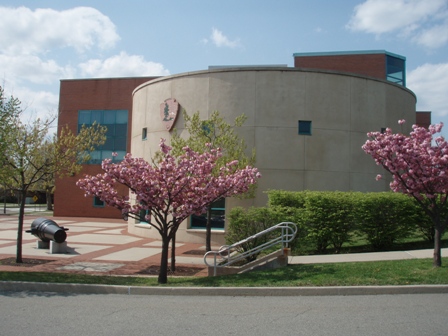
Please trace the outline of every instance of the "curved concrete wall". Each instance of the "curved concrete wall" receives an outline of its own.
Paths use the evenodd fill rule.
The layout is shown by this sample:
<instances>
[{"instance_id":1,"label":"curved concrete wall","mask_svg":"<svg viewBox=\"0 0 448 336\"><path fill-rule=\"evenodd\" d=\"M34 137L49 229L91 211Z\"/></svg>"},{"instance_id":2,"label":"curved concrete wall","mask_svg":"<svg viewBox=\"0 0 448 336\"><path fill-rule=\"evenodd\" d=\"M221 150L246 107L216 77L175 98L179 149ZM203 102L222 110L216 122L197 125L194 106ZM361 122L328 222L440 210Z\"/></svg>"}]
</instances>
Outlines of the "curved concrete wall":
<instances>
[{"instance_id":1,"label":"curved concrete wall","mask_svg":"<svg viewBox=\"0 0 448 336\"><path fill-rule=\"evenodd\" d=\"M236 205L251 206L266 206L267 197L264 191L271 189L296 190L388 191L388 181L377 182L374 177L381 171L360 148L367 138L366 133L386 127L398 128L397 119L407 119L405 133L415 121L415 95L406 88L382 80L328 71L307 71L291 68L235 68L194 72L165 77L141 85L133 93L133 107L131 153L149 160L157 150L160 138L170 139L170 133L166 131L160 117L159 106L165 99L175 98L190 115L198 111L204 120L216 109L230 122L243 113L249 118L238 132L246 140L249 150L255 147L257 156L256 166L262 173L255 200L227 199L227 210ZM188 222L179 229L178 241L204 241L203 232L188 230ZM312 120L312 136L298 135L298 120ZM158 235L155 230L142 229L142 225L129 224L129 231L144 236ZM185 136L183 118L180 114L175 124L178 131ZM214 239L216 244L223 243L223 235L215 234ZM147 140L142 141L142 130L145 126L148 131Z\"/></svg>"}]
</instances>

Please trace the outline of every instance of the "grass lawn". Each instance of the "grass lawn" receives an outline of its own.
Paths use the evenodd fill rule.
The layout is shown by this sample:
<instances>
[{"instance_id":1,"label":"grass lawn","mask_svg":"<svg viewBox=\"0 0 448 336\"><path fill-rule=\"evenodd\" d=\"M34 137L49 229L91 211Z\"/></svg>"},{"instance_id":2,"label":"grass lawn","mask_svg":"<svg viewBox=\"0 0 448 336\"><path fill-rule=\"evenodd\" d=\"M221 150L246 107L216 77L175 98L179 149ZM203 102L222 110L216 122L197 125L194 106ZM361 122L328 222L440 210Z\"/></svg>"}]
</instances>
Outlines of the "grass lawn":
<instances>
[{"instance_id":1,"label":"grass lawn","mask_svg":"<svg viewBox=\"0 0 448 336\"><path fill-rule=\"evenodd\" d=\"M310 286L338 286L403 285L448 284L448 258L442 258L443 267L433 268L431 259L414 259L410 260L363 262L306 265L292 265L274 270L258 271L245 274L214 277L169 277L168 286L186 287L190 286L213 287L287 287ZM0 281L22 281L68 283L97 284L135 286L158 286L156 277L128 277L100 276L60 273L8 272L0 272Z\"/></svg>"}]
</instances>

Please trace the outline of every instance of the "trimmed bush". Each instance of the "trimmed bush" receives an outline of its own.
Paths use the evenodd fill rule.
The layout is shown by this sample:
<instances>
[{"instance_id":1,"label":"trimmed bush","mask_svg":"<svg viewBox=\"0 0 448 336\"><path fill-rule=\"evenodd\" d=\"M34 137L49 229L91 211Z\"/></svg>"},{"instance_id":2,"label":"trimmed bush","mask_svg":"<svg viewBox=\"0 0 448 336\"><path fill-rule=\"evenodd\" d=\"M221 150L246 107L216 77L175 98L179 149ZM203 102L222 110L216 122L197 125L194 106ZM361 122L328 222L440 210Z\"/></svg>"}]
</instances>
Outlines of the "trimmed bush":
<instances>
[{"instance_id":1,"label":"trimmed bush","mask_svg":"<svg viewBox=\"0 0 448 336\"><path fill-rule=\"evenodd\" d=\"M375 250L383 250L388 249L396 242L408 237L415 231L419 213L416 208L412 199L405 195L397 193L387 192L382 193L371 193L363 194L356 202L356 215L358 226L358 230L361 234L365 234L367 239Z\"/></svg>"},{"instance_id":2,"label":"trimmed bush","mask_svg":"<svg viewBox=\"0 0 448 336\"><path fill-rule=\"evenodd\" d=\"M339 253L343 244L349 242L354 226L355 220L353 208L353 194L341 192L307 192L305 204L305 219L307 231L307 238L314 246L316 253L324 253L329 246L332 245L336 253Z\"/></svg>"},{"instance_id":3,"label":"trimmed bush","mask_svg":"<svg viewBox=\"0 0 448 336\"><path fill-rule=\"evenodd\" d=\"M253 208L246 211L240 208L231 213L228 242L234 243L282 221L292 222L298 224L298 233L295 239L290 245L295 254L324 253L331 247L337 253L355 235L365 238L371 245L374 250L386 250L391 248L393 244L407 238L419 230L426 239L432 241L434 237L434 231L431 219L423 212L414 199L400 193L384 192L375 193L345 192L289 191L271 190L267 192L269 197L268 208Z\"/></svg>"},{"instance_id":4,"label":"trimmed bush","mask_svg":"<svg viewBox=\"0 0 448 336\"><path fill-rule=\"evenodd\" d=\"M288 208L288 207L295 208L303 208L305 203L308 191L302 191L298 192L278 190L270 190L266 192L268 195L268 207L274 207L278 206Z\"/></svg>"}]
</instances>

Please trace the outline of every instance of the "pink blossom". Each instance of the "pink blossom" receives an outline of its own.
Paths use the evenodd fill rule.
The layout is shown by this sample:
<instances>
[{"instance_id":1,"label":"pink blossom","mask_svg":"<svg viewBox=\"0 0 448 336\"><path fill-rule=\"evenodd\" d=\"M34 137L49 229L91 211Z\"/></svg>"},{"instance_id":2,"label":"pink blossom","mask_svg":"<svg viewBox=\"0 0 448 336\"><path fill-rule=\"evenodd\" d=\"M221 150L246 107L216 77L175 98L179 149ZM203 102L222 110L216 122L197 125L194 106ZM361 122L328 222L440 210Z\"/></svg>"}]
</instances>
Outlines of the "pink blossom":
<instances>
[{"instance_id":1,"label":"pink blossom","mask_svg":"<svg viewBox=\"0 0 448 336\"><path fill-rule=\"evenodd\" d=\"M413 124L411 134L407 135L399 133L395 134L388 128L384 133L372 132L367 133L369 138L362 147L367 154L371 155L377 165L381 165L384 169L392 175L391 189L396 192L400 192L415 198L417 202L431 218L434 225L435 235L434 266L441 266L440 251L440 238L448 223L447 201L448 193L448 142L441 136L434 135L441 132L443 124L430 125L427 129ZM398 124L402 124L405 120L400 120ZM375 178L379 180L379 175Z\"/></svg>"},{"instance_id":2,"label":"pink blossom","mask_svg":"<svg viewBox=\"0 0 448 336\"><path fill-rule=\"evenodd\" d=\"M230 162L216 174L212 174L218 159L222 156L221 149L212 149L202 154L195 152L188 147L184 147L184 153L178 158L172 156L171 147L165 144L165 139L160 140L161 159L156 165L151 164L140 158L134 158L128 153L120 163L112 163L111 159L106 159L101 163L104 173L93 176L87 176L77 181L76 185L85 192L85 196L96 196L107 204L120 210L125 218L129 217L141 219L140 214L143 209L147 214L144 219L150 223L160 234L164 242L163 249L168 249L167 245L175 234L180 224L190 215L204 213L208 205L219 199L247 192L252 184L261 176L257 169L249 166L243 169L237 169L237 161ZM117 185L124 185L129 189L131 198L127 195L119 195ZM132 204L130 198L136 200Z\"/></svg>"}]
</instances>

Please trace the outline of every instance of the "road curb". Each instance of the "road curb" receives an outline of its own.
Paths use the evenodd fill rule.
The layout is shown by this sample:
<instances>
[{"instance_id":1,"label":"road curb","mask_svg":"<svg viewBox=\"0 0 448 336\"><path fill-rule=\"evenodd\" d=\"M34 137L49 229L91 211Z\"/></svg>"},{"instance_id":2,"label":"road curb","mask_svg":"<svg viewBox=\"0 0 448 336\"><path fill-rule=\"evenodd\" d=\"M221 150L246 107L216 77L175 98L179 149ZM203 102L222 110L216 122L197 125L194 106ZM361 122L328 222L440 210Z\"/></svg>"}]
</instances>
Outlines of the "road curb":
<instances>
[{"instance_id":1,"label":"road curb","mask_svg":"<svg viewBox=\"0 0 448 336\"><path fill-rule=\"evenodd\" d=\"M448 293L448 285L422 285L400 286L346 286L324 287L160 287L120 286L77 284L29 282L0 281L0 292L45 292L75 294L109 294L142 295L211 296L333 296L356 295L386 295L409 294L443 294Z\"/></svg>"}]
</instances>

